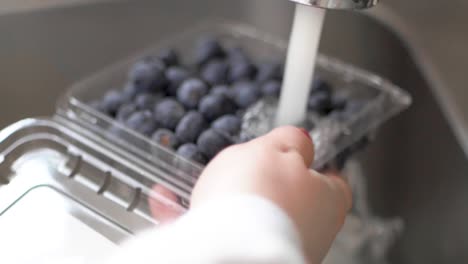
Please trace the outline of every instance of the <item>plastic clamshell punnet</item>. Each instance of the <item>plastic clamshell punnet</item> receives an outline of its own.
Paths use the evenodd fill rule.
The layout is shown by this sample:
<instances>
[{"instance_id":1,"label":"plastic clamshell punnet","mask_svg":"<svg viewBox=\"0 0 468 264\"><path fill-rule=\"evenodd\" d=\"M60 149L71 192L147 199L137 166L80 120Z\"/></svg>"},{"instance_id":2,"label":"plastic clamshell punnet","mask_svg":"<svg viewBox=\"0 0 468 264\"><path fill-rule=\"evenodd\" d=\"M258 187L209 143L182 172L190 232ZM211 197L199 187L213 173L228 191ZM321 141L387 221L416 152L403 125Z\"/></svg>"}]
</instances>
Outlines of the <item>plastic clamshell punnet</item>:
<instances>
[{"instance_id":1,"label":"plastic clamshell punnet","mask_svg":"<svg viewBox=\"0 0 468 264\"><path fill-rule=\"evenodd\" d=\"M143 57L155 54L164 48L173 47L181 53L181 57L191 61L193 44L200 36L207 35L217 36L226 46L241 46L257 61L284 61L287 46L286 42L245 25L225 22L211 22L202 24L188 31L163 41L74 85L59 104L59 113L93 132L123 149L168 173L162 179L181 192L183 197L188 197L196 179L202 170L202 166L178 156L172 151L160 146L146 137L129 129L107 116L89 107L87 103L104 95L107 90L125 85L128 70L134 62ZM365 99L369 102L344 123L335 120L317 118L313 113L308 116L314 123L314 127L311 131L316 147L316 155L314 167L320 167L335 157L338 153L358 140L363 136L370 133L386 120L409 106L412 98L404 91L387 81L373 74L321 55L317 59L317 75L331 83L333 87L349 96ZM268 132L272 127L269 123L260 125L259 119L272 120L275 104L265 99L253 106L244 116L243 133L254 137ZM115 133L108 133L111 128Z\"/></svg>"}]
</instances>

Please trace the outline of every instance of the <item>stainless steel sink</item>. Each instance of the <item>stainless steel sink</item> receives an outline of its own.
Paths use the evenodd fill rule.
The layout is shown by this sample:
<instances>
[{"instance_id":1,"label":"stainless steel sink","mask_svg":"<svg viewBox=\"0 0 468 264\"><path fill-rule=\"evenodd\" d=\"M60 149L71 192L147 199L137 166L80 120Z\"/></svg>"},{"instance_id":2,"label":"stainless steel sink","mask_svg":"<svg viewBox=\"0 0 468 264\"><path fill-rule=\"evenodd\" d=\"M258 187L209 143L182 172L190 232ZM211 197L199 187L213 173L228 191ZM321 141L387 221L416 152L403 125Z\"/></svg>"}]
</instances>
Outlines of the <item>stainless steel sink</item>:
<instances>
[{"instance_id":1,"label":"stainless steel sink","mask_svg":"<svg viewBox=\"0 0 468 264\"><path fill-rule=\"evenodd\" d=\"M369 182L369 193L373 210L382 217L402 216L406 223L405 232L389 255L393 263L468 263L468 227L465 223L468 218L468 191L468 165L467 158L453 131L451 123L439 104L439 98L435 96L433 84L428 82L418 64L412 57L406 40L400 39L392 28L371 17L359 13L339 12L328 12L321 48L321 52L370 70L388 78L411 93L415 100L411 109L381 128L374 144L359 157ZM268 32L287 38L292 16L293 6L286 1L275 0L248 0L226 1L213 0L185 1L183 10L176 1L133 1L129 0L0 16L0 33L2 40L0 51L0 127L25 117L52 114L57 98L71 83L156 41L163 36L192 25L193 21L209 17L225 18L252 24Z\"/></svg>"},{"instance_id":2,"label":"stainless steel sink","mask_svg":"<svg viewBox=\"0 0 468 264\"><path fill-rule=\"evenodd\" d=\"M468 229L465 224L468 214L468 208L464 205L468 198L466 190L468 186L468 160L450 125L431 91L431 83L427 82L406 49L403 42L384 26L364 17L342 16L335 21L342 24L343 19L348 19L348 29L358 25L357 31L364 28L366 35L373 36L371 44L364 39L357 43L350 33L349 38L341 39L346 33L337 31L338 26L325 31L330 41L324 43L339 43L356 44L357 49L346 50L344 45L322 47L331 54L337 54L341 57L386 76L413 94L414 104L408 111L382 127L375 142L360 158L369 182L369 195L374 210L381 216L403 216L407 225L402 238L391 254L392 263L467 263L468 253L464 250L468 245ZM356 24L360 19L363 25ZM372 51L372 56L365 53ZM330 21L336 20L330 16Z\"/></svg>"}]
</instances>

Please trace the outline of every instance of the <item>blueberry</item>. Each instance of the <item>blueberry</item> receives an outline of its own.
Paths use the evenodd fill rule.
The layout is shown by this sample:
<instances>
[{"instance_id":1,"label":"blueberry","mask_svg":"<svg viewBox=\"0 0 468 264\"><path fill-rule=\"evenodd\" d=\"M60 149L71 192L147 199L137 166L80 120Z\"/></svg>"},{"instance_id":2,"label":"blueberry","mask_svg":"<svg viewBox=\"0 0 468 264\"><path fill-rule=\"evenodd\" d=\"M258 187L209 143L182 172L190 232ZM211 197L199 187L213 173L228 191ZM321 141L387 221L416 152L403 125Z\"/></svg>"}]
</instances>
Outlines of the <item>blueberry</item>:
<instances>
[{"instance_id":1,"label":"blueberry","mask_svg":"<svg viewBox=\"0 0 468 264\"><path fill-rule=\"evenodd\" d=\"M152 140L161 145L168 148L175 150L179 144L179 142L177 138L172 131L171 131L167 129L159 129L154 132L152 136Z\"/></svg>"},{"instance_id":2,"label":"blueberry","mask_svg":"<svg viewBox=\"0 0 468 264\"><path fill-rule=\"evenodd\" d=\"M199 163L203 165L207 163L207 160L205 156L201 153L196 145L192 143L189 143L182 145L178 148L177 153L179 155L185 158Z\"/></svg>"},{"instance_id":3,"label":"blueberry","mask_svg":"<svg viewBox=\"0 0 468 264\"><path fill-rule=\"evenodd\" d=\"M328 117L343 122L351 118L361 111L364 107L366 103L364 100L359 99L357 100L351 100L345 101L344 106L343 104L342 108L337 108L336 105L333 105L334 110L330 113ZM332 100L332 104L337 104L333 102Z\"/></svg>"},{"instance_id":4,"label":"blueberry","mask_svg":"<svg viewBox=\"0 0 468 264\"><path fill-rule=\"evenodd\" d=\"M165 74L167 81L168 79L168 84L166 88L166 93L170 96L176 96L177 92L177 90L182 83L187 79L190 77L190 73L185 69L180 67L169 67L171 68L167 69Z\"/></svg>"},{"instance_id":5,"label":"blueberry","mask_svg":"<svg viewBox=\"0 0 468 264\"><path fill-rule=\"evenodd\" d=\"M179 64L179 57L176 51L172 49L166 49L159 53L158 58L164 63L166 67L174 66Z\"/></svg>"},{"instance_id":6,"label":"blueberry","mask_svg":"<svg viewBox=\"0 0 468 264\"><path fill-rule=\"evenodd\" d=\"M347 105L347 102L346 97L345 97L341 95L335 94L336 95L332 96L331 102L332 104L332 108L335 110L341 111L345 109Z\"/></svg>"},{"instance_id":7,"label":"blueberry","mask_svg":"<svg viewBox=\"0 0 468 264\"><path fill-rule=\"evenodd\" d=\"M258 72L256 78L257 82L263 83L264 82L271 80L278 80L278 81L282 80L283 74L283 68L281 64L277 63L263 63L258 66Z\"/></svg>"},{"instance_id":8,"label":"blueberry","mask_svg":"<svg viewBox=\"0 0 468 264\"><path fill-rule=\"evenodd\" d=\"M215 120L212 124L212 128L218 131L219 132L225 133L231 136L235 136L236 135L240 132L241 126L241 119L238 117L234 115L225 115Z\"/></svg>"},{"instance_id":9,"label":"blueberry","mask_svg":"<svg viewBox=\"0 0 468 264\"><path fill-rule=\"evenodd\" d=\"M210 160L223 149L232 144L231 140L226 136L212 129L208 129L201 134L197 141L197 145L200 151Z\"/></svg>"},{"instance_id":10,"label":"blueberry","mask_svg":"<svg viewBox=\"0 0 468 264\"><path fill-rule=\"evenodd\" d=\"M235 84L232 89L234 89L233 93L233 97L236 104L241 108L247 108L256 102L257 102L261 95L256 84L251 82L242 82Z\"/></svg>"},{"instance_id":11,"label":"blueberry","mask_svg":"<svg viewBox=\"0 0 468 264\"><path fill-rule=\"evenodd\" d=\"M129 79L133 84L138 91L139 92L156 92L164 88L167 83L164 72L165 70L165 66L163 62L158 59L154 58L145 58L145 59L138 61L132 68L129 73Z\"/></svg>"},{"instance_id":12,"label":"blueberry","mask_svg":"<svg viewBox=\"0 0 468 264\"><path fill-rule=\"evenodd\" d=\"M137 111L138 108L137 107L134 103L127 103L123 105L122 105L117 112L116 117L117 120L123 122L125 122L133 113Z\"/></svg>"},{"instance_id":13,"label":"blueberry","mask_svg":"<svg viewBox=\"0 0 468 264\"><path fill-rule=\"evenodd\" d=\"M314 78L313 83L312 81L311 93L327 93L330 97L332 93L332 89L331 87L328 83L323 80L319 78Z\"/></svg>"},{"instance_id":14,"label":"blueberry","mask_svg":"<svg viewBox=\"0 0 468 264\"><path fill-rule=\"evenodd\" d=\"M126 125L132 129L133 129L147 136L149 136L157 129L157 125L155 121L154 122L154 117L150 110L143 110L145 111L141 111L135 112L129 116L129 117L125 122Z\"/></svg>"},{"instance_id":15,"label":"blueberry","mask_svg":"<svg viewBox=\"0 0 468 264\"><path fill-rule=\"evenodd\" d=\"M223 61L219 60L214 60L205 65L201 72L201 77L207 82L212 85L216 85L226 83L227 81L227 77L229 69L229 67L227 63Z\"/></svg>"},{"instance_id":16,"label":"blueberry","mask_svg":"<svg viewBox=\"0 0 468 264\"><path fill-rule=\"evenodd\" d=\"M130 101L134 99L134 97L138 94L138 90L134 84L130 82L126 84L122 92L123 97L128 101Z\"/></svg>"},{"instance_id":17,"label":"blueberry","mask_svg":"<svg viewBox=\"0 0 468 264\"><path fill-rule=\"evenodd\" d=\"M224 58L225 54L225 52L223 48L219 42L215 38L209 37L204 37L199 40L196 45L195 52L195 61L198 66L202 65L213 59L218 58Z\"/></svg>"},{"instance_id":18,"label":"blueberry","mask_svg":"<svg viewBox=\"0 0 468 264\"><path fill-rule=\"evenodd\" d=\"M199 106L199 111L203 114L205 118L209 121L215 120L217 118L226 114L233 113L236 111L235 103L225 96L217 94L209 94L202 99Z\"/></svg>"},{"instance_id":19,"label":"blueberry","mask_svg":"<svg viewBox=\"0 0 468 264\"><path fill-rule=\"evenodd\" d=\"M171 129L169 130L174 130L179 122L185 114L184 107L180 103L175 100L171 98L167 98L162 101L156 105L154 112L156 122L164 128Z\"/></svg>"},{"instance_id":20,"label":"blueberry","mask_svg":"<svg viewBox=\"0 0 468 264\"><path fill-rule=\"evenodd\" d=\"M233 90L228 87L230 86L222 85L218 85L213 87L210 92L212 94L216 94L225 96L229 98L232 98L233 94Z\"/></svg>"},{"instance_id":21,"label":"blueberry","mask_svg":"<svg viewBox=\"0 0 468 264\"><path fill-rule=\"evenodd\" d=\"M269 81L268 81L261 86L261 89L263 96L269 96L278 97L280 94L281 88L281 84L279 81L271 80Z\"/></svg>"},{"instance_id":22,"label":"blueberry","mask_svg":"<svg viewBox=\"0 0 468 264\"><path fill-rule=\"evenodd\" d=\"M237 139L237 143L245 143L250 141L256 138L254 137L256 136L250 135L252 134L241 133L238 140Z\"/></svg>"},{"instance_id":23,"label":"blueberry","mask_svg":"<svg viewBox=\"0 0 468 264\"><path fill-rule=\"evenodd\" d=\"M149 121L152 123L147 123L145 124L136 131L138 131L142 134L148 137L150 137L153 132L158 128L158 126L154 121Z\"/></svg>"},{"instance_id":24,"label":"blueberry","mask_svg":"<svg viewBox=\"0 0 468 264\"><path fill-rule=\"evenodd\" d=\"M190 111L182 118L177 127L175 131L177 137L181 143L195 142L199 136L206 127L207 125L203 115L198 112L194 111Z\"/></svg>"},{"instance_id":25,"label":"blueberry","mask_svg":"<svg viewBox=\"0 0 468 264\"><path fill-rule=\"evenodd\" d=\"M243 80L251 80L255 77L257 70L255 66L251 63L247 61L236 61L230 63L230 67L228 79L229 82L235 82Z\"/></svg>"},{"instance_id":26,"label":"blueberry","mask_svg":"<svg viewBox=\"0 0 468 264\"><path fill-rule=\"evenodd\" d=\"M330 95L326 92L315 92L310 95L308 102L308 109L312 111L314 111L320 114L320 115L324 115L328 114L333 110L332 108L332 104Z\"/></svg>"},{"instance_id":27,"label":"blueberry","mask_svg":"<svg viewBox=\"0 0 468 264\"><path fill-rule=\"evenodd\" d=\"M249 62L249 59L247 55L244 50L240 47L236 46L237 47L228 48L227 51L227 59L232 63Z\"/></svg>"},{"instance_id":28,"label":"blueberry","mask_svg":"<svg viewBox=\"0 0 468 264\"><path fill-rule=\"evenodd\" d=\"M136 96L134 100L134 104L138 107L139 110L152 110L157 103L158 102L162 99L162 96L160 94L159 96L154 94L147 93L143 93Z\"/></svg>"},{"instance_id":29,"label":"blueberry","mask_svg":"<svg viewBox=\"0 0 468 264\"><path fill-rule=\"evenodd\" d=\"M127 98L125 96L124 97L122 92L115 90L109 90L104 96L101 102L100 109L104 110L103 111L111 116L115 116L120 106L127 102Z\"/></svg>"},{"instance_id":30,"label":"blueberry","mask_svg":"<svg viewBox=\"0 0 468 264\"><path fill-rule=\"evenodd\" d=\"M193 109L197 108L202 97L206 95L209 91L208 86L202 81L198 79L193 78L187 80L182 83L177 92L177 98L185 107L189 109Z\"/></svg>"}]
</instances>

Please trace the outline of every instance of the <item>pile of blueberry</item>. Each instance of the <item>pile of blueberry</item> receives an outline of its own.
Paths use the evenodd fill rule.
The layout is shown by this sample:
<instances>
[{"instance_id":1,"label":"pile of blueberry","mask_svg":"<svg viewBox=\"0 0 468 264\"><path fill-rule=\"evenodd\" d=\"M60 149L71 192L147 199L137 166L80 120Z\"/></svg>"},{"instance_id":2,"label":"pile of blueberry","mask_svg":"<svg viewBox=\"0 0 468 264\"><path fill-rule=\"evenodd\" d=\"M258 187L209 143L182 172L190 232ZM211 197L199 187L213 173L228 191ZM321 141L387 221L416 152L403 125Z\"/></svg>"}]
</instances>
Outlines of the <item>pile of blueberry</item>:
<instances>
[{"instance_id":1,"label":"pile of blueberry","mask_svg":"<svg viewBox=\"0 0 468 264\"><path fill-rule=\"evenodd\" d=\"M108 115L132 129L149 137L161 145L176 151L179 155L204 165L224 148L236 142L241 128L241 119L245 110L264 96L279 96L281 86L283 70L282 64L277 62L259 63L253 61L241 47L225 47L214 37L203 37L195 44L195 61L187 65L182 64L178 52L172 49L165 50L156 55L143 58L132 66L128 74L128 81L123 89L110 90L100 100L90 103L94 108ZM308 105L309 109L323 116L333 114L340 119L347 110L347 100L334 94L329 84L317 78L313 85Z\"/></svg>"}]
</instances>

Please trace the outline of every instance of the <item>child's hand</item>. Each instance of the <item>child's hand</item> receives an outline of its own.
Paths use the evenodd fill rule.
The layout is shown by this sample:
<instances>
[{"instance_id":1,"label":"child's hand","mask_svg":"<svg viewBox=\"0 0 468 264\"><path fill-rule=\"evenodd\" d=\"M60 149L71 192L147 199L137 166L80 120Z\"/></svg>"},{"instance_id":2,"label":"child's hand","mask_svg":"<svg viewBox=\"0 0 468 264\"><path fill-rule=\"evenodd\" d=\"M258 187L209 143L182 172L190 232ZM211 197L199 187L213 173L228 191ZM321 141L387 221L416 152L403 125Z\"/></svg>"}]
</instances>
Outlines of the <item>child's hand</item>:
<instances>
[{"instance_id":1,"label":"child's hand","mask_svg":"<svg viewBox=\"0 0 468 264\"><path fill-rule=\"evenodd\" d=\"M195 207L212 199L217 199L226 195L239 193L259 195L270 200L284 210L291 218L295 224L304 244L304 248L311 263L318 263L322 260L343 223L347 212L351 206L352 201L350 188L342 179L335 175L322 175L309 169L314 157L313 143L306 133L294 127L279 128L264 136L247 143L228 148L222 152L206 167L193 191L191 205Z\"/></svg>"},{"instance_id":2,"label":"child's hand","mask_svg":"<svg viewBox=\"0 0 468 264\"><path fill-rule=\"evenodd\" d=\"M336 175L329 174L325 176L309 169L313 159L314 153L312 141L303 131L294 127L285 127L274 130L267 135L246 143L228 148L221 153L206 167L193 191L191 205L195 207L212 199L217 199L226 195L239 193L259 195L270 200L284 210L291 218L296 225L311 263L320 263L344 221L345 216L351 205L351 192L348 185ZM150 206L155 217L162 222L170 222L178 217L180 213L153 201ZM154 191L175 202L177 198L173 193L161 186L155 186Z\"/></svg>"}]
</instances>

